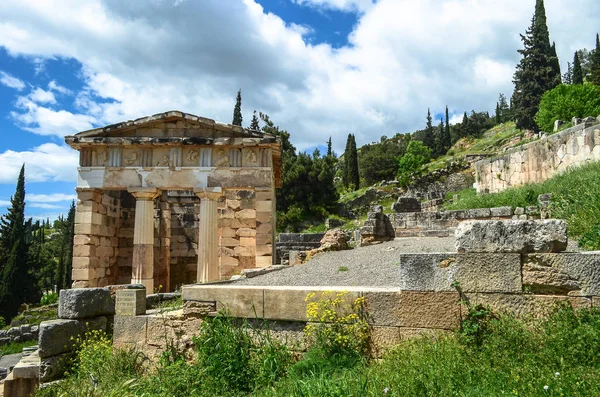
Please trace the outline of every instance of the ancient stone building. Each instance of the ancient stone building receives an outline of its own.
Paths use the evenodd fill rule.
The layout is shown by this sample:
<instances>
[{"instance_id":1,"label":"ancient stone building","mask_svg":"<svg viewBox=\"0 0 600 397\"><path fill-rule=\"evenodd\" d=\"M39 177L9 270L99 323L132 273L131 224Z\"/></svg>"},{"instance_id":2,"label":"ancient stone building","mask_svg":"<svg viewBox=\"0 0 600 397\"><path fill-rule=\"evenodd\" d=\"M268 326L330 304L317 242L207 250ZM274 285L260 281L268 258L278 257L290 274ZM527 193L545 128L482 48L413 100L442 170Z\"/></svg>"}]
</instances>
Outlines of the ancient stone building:
<instances>
[{"instance_id":1,"label":"ancient stone building","mask_svg":"<svg viewBox=\"0 0 600 397\"><path fill-rule=\"evenodd\" d=\"M158 289L168 291L186 283L211 281L229 277L245 268L270 266L274 260L275 188L281 185L281 150L279 140L273 136L177 111L172 111L79 133L65 138L67 143L80 153L77 189L78 197L73 255L73 287L93 287L114 284L143 283L149 293Z\"/></svg>"}]
</instances>

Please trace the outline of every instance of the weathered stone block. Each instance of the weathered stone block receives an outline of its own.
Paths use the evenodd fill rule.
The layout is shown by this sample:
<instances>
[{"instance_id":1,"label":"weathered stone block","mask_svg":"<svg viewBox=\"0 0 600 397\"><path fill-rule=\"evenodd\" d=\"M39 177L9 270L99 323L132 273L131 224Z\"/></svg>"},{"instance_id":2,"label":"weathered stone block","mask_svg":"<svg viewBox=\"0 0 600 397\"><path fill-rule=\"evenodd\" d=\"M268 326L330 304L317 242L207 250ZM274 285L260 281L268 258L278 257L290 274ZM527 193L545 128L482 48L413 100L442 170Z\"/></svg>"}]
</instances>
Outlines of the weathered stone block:
<instances>
[{"instance_id":1,"label":"weathered stone block","mask_svg":"<svg viewBox=\"0 0 600 397\"><path fill-rule=\"evenodd\" d=\"M88 288L86 289L75 289L61 290L59 299L58 314L59 318L70 319L80 319L99 316L110 315L114 315L114 306L110 296L110 290L103 288Z\"/></svg>"},{"instance_id":2,"label":"weathered stone block","mask_svg":"<svg viewBox=\"0 0 600 397\"><path fill-rule=\"evenodd\" d=\"M491 212L489 208L481 208L479 209L473 209L467 210L467 214L466 217L470 219L479 218L488 218L491 216Z\"/></svg>"},{"instance_id":3,"label":"weathered stone block","mask_svg":"<svg viewBox=\"0 0 600 397\"><path fill-rule=\"evenodd\" d=\"M71 351L73 348L76 338L84 332L82 325L76 320L64 320L60 319L58 320L43 321L40 326L38 341L39 355L43 358L54 356L63 353Z\"/></svg>"},{"instance_id":4,"label":"weathered stone block","mask_svg":"<svg viewBox=\"0 0 600 397\"><path fill-rule=\"evenodd\" d=\"M461 253L468 252L476 253L491 252L523 253L534 252L560 252L565 250L567 245L566 224L563 220L508 220L504 221L465 221L458 225L455 234L457 251Z\"/></svg>"},{"instance_id":5,"label":"weathered stone block","mask_svg":"<svg viewBox=\"0 0 600 397\"><path fill-rule=\"evenodd\" d=\"M253 287L231 286L223 286L219 287L206 285L208 286L183 286L182 291L183 301L217 302L217 310L225 309L229 310L230 315L234 317L245 317L250 318L259 317L263 317L264 298L262 288Z\"/></svg>"},{"instance_id":6,"label":"weathered stone block","mask_svg":"<svg viewBox=\"0 0 600 397\"><path fill-rule=\"evenodd\" d=\"M458 282L463 291L474 292L501 292L518 293L522 291L521 276L521 265L520 254L497 254L493 253L475 254L434 253L430 254L425 253L421 254L404 254L400 255L399 285L403 290L422 291L455 291L453 283Z\"/></svg>"},{"instance_id":7,"label":"weathered stone block","mask_svg":"<svg viewBox=\"0 0 600 397\"><path fill-rule=\"evenodd\" d=\"M147 316L115 316L113 327L113 341L115 345L118 343L146 343L147 327Z\"/></svg>"},{"instance_id":8,"label":"weathered stone block","mask_svg":"<svg viewBox=\"0 0 600 397\"><path fill-rule=\"evenodd\" d=\"M494 293L490 294L478 293L466 294L471 304L481 304L489 307L493 310L500 313L504 312L513 314L518 317L539 316L547 315L559 302L569 302L574 309L590 308L593 301L589 298L548 295L518 294L504 294Z\"/></svg>"},{"instance_id":9,"label":"weathered stone block","mask_svg":"<svg viewBox=\"0 0 600 397\"><path fill-rule=\"evenodd\" d=\"M490 210L492 218L493 217L510 217L513 215L513 211L512 207L504 206L506 207L499 207L491 208Z\"/></svg>"},{"instance_id":10,"label":"weathered stone block","mask_svg":"<svg viewBox=\"0 0 600 397\"><path fill-rule=\"evenodd\" d=\"M572 296L583 296L600 295L600 252L583 252L579 253L563 253L529 254L523 256L523 286L532 292L540 294L568 294Z\"/></svg>"},{"instance_id":11,"label":"weathered stone block","mask_svg":"<svg viewBox=\"0 0 600 397\"><path fill-rule=\"evenodd\" d=\"M146 310L146 288L141 289L124 289L116 291L116 300L115 309L116 315L129 316L135 316L145 314Z\"/></svg>"},{"instance_id":12,"label":"weathered stone block","mask_svg":"<svg viewBox=\"0 0 600 397\"><path fill-rule=\"evenodd\" d=\"M40 378L40 382L44 383L52 381L59 379L63 377L66 370L68 369L71 362L72 353L69 352L50 357L42 358L40 361L39 374Z\"/></svg>"}]
</instances>

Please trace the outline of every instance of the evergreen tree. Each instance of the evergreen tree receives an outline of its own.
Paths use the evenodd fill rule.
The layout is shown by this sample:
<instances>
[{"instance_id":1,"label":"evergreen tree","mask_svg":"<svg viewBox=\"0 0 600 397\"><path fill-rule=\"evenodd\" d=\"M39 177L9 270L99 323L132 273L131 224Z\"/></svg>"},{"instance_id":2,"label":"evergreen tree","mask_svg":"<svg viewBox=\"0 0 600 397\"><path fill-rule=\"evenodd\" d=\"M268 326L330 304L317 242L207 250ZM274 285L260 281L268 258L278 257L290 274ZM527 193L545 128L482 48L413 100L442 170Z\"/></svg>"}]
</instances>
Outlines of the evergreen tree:
<instances>
[{"instance_id":1,"label":"evergreen tree","mask_svg":"<svg viewBox=\"0 0 600 397\"><path fill-rule=\"evenodd\" d=\"M430 110L428 108L426 120L426 125L425 132L423 138L423 143L428 147L434 152L435 152L435 132L432 123L432 118Z\"/></svg>"},{"instance_id":2,"label":"evergreen tree","mask_svg":"<svg viewBox=\"0 0 600 397\"><path fill-rule=\"evenodd\" d=\"M572 65L569 61L567 64L567 70L563 75L563 83L567 85L571 85L573 82L573 72Z\"/></svg>"},{"instance_id":3,"label":"evergreen tree","mask_svg":"<svg viewBox=\"0 0 600 397\"><path fill-rule=\"evenodd\" d=\"M0 219L0 227L1 243L4 254L2 260L5 264L0 275L0 315L9 321L17 314L19 307L22 303L32 303L38 300L39 296L30 267L29 258L29 233L31 229L31 221L25 222L25 187L24 166L22 166L18 179L15 194L11 199L11 206L8 210L8 214Z\"/></svg>"},{"instance_id":4,"label":"evergreen tree","mask_svg":"<svg viewBox=\"0 0 600 397\"><path fill-rule=\"evenodd\" d=\"M501 122L501 113L498 101L496 104L495 115L495 120L497 124L500 124Z\"/></svg>"},{"instance_id":5,"label":"evergreen tree","mask_svg":"<svg viewBox=\"0 0 600 397\"><path fill-rule=\"evenodd\" d=\"M600 38L598 33L596 36L596 45L592 55L591 66L591 74L590 81L596 85L600 85Z\"/></svg>"},{"instance_id":6,"label":"evergreen tree","mask_svg":"<svg viewBox=\"0 0 600 397\"><path fill-rule=\"evenodd\" d=\"M538 110L540 101L543 94L560 83L560 75L556 73L554 55L550 44L543 0L536 0L535 12L530 25L525 34L521 36L524 48L518 51L522 56L514 75L515 88L511 102L511 111L517 123L517 127L523 129L530 129L537 131L538 127L533 118Z\"/></svg>"},{"instance_id":7,"label":"evergreen tree","mask_svg":"<svg viewBox=\"0 0 600 397\"><path fill-rule=\"evenodd\" d=\"M250 128L251 130L260 131L259 120L257 116L256 110L253 111L253 116L251 121ZM240 106L241 108L241 104L240 102ZM240 100L241 102L241 97Z\"/></svg>"},{"instance_id":8,"label":"evergreen tree","mask_svg":"<svg viewBox=\"0 0 600 397\"><path fill-rule=\"evenodd\" d=\"M555 75L558 79L558 83L557 85L562 83L561 74L561 72L559 60L557 55L555 42L553 42L551 48L552 61L552 65Z\"/></svg>"},{"instance_id":9,"label":"evergreen tree","mask_svg":"<svg viewBox=\"0 0 600 397\"><path fill-rule=\"evenodd\" d=\"M498 110L499 112L499 123L505 122L509 120L509 116L510 108L504 94L500 93L497 105L497 112L496 117L498 121Z\"/></svg>"},{"instance_id":10,"label":"evergreen tree","mask_svg":"<svg viewBox=\"0 0 600 397\"><path fill-rule=\"evenodd\" d=\"M447 151L452 145L452 141L450 129L449 118L448 106L446 106L445 113L445 120L446 118L445 128L443 136L443 142L444 152L448 152Z\"/></svg>"},{"instance_id":11,"label":"evergreen tree","mask_svg":"<svg viewBox=\"0 0 600 397\"><path fill-rule=\"evenodd\" d=\"M574 52L573 69L573 73L572 84L583 84L583 74L580 61L579 58L578 52Z\"/></svg>"},{"instance_id":12,"label":"evergreen tree","mask_svg":"<svg viewBox=\"0 0 600 397\"><path fill-rule=\"evenodd\" d=\"M347 145L348 147L347 151L344 156L345 164L346 172L345 170L347 184L346 187L354 190L359 189L360 185L360 181L358 159L358 155L355 137L353 134L349 134L348 141Z\"/></svg>"},{"instance_id":13,"label":"evergreen tree","mask_svg":"<svg viewBox=\"0 0 600 397\"><path fill-rule=\"evenodd\" d=\"M332 139L330 135L328 142L327 143L327 157L333 157L332 144Z\"/></svg>"},{"instance_id":14,"label":"evergreen tree","mask_svg":"<svg viewBox=\"0 0 600 397\"><path fill-rule=\"evenodd\" d=\"M438 157L442 155L446 152L444 145L444 138L445 128L443 119L440 119L440 123L438 127L438 128L435 129L435 144L434 157Z\"/></svg>"},{"instance_id":15,"label":"evergreen tree","mask_svg":"<svg viewBox=\"0 0 600 397\"><path fill-rule=\"evenodd\" d=\"M59 222L59 228L61 233L60 250L55 278L56 282L56 289L58 293L62 289L69 289L72 283L71 275L72 271L72 254L74 234L75 204L73 201L69 210L66 221L62 216Z\"/></svg>"},{"instance_id":16,"label":"evergreen tree","mask_svg":"<svg viewBox=\"0 0 600 397\"><path fill-rule=\"evenodd\" d=\"M461 125L461 132L462 132L461 136L464 137L470 135L470 129L468 116L466 110L463 115L463 117Z\"/></svg>"},{"instance_id":17,"label":"evergreen tree","mask_svg":"<svg viewBox=\"0 0 600 397\"><path fill-rule=\"evenodd\" d=\"M237 93L236 102L234 107L232 124L235 125L242 126L243 116L242 118L241 107L241 100L242 102L241 93L241 88Z\"/></svg>"},{"instance_id":18,"label":"evergreen tree","mask_svg":"<svg viewBox=\"0 0 600 397\"><path fill-rule=\"evenodd\" d=\"M342 183L344 187L348 188L350 183L349 176L349 160L351 149L351 145L352 135L348 134L347 140L344 152L344 156L342 170Z\"/></svg>"}]
</instances>

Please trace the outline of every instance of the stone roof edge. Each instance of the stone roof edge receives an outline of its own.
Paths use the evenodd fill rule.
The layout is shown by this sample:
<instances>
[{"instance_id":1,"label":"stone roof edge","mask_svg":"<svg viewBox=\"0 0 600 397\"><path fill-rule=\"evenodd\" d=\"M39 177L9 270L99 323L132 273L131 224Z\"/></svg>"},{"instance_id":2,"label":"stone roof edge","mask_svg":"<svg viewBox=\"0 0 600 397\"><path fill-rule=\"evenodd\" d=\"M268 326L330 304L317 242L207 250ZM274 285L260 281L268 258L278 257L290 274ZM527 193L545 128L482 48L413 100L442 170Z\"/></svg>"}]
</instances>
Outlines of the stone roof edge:
<instances>
[{"instance_id":1,"label":"stone roof edge","mask_svg":"<svg viewBox=\"0 0 600 397\"><path fill-rule=\"evenodd\" d=\"M76 137L92 137L96 135L143 125L162 120L167 120L178 119L200 123L219 131L230 132L240 134L244 134L250 137L261 137L266 134L260 132L244 128L239 126L220 122L207 118L175 110L131 120L121 122L98 128L80 132L74 135Z\"/></svg>"}]
</instances>

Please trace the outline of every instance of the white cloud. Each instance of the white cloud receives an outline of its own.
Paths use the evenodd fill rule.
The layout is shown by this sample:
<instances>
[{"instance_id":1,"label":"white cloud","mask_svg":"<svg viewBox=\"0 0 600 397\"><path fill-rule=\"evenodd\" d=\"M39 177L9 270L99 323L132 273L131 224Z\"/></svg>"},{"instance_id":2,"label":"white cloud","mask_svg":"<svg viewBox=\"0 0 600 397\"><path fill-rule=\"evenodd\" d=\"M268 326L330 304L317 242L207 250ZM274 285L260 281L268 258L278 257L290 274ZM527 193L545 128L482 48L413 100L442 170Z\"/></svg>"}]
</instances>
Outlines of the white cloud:
<instances>
[{"instance_id":1,"label":"white cloud","mask_svg":"<svg viewBox=\"0 0 600 397\"><path fill-rule=\"evenodd\" d=\"M0 83L6 86L20 91L21 90L25 88L25 83L21 80L3 71L0 71Z\"/></svg>"},{"instance_id":2,"label":"white cloud","mask_svg":"<svg viewBox=\"0 0 600 397\"><path fill-rule=\"evenodd\" d=\"M39 103L43 103L54 104L56 103L56 99L54 95L51 91L46 91L38 87L33 90L26 98L30 99L32 102ZM25 97L21 97L20 100L26 100Z\"/></svg>"},{"instance_id":3,"label":"white cloud","mask_svg":"<svg viewBox=\"0 0 600 397\"><path fill-rule=\"evenodd\" d=\"M61 146L51 143L46 143L27 151L18 152L10 150L0 153L0 164L2 164L2 171L0 174L0 183L4 183L15 184L21 167L25 163L25 174L26 182L47 182L60 181L75 182L77 178L78 156L77 152L66 146ZM36 195L28 195L28 200L32 200L30 196Z\"/></svg>"},{"instance_id":4,"label":"white cloud","mask_svg":"<svg viewBox=\"0 0 600 397\"><path fill-rule=\"evenodd\" d=\"M55 91L64 95L69 95L73 93L68 89L58 84L57 84L55 80L52 80L48 85L49 90L54 91Z\"/></svg>"},{"instance_id":5,"label":"white cloud","mask_svg":"<svg viewBox=\"0 0 600 397\"><path fill-rule=\"evenodd\" d=\"M77 196L73 194L56 193L52 194L27 194L27 202L45 203L56 202L69 201L76 200Z\"/></svg>"},{"instance_id":6,"label":"white cloud","mask_svg":"<svg viewBox=\"0 0 600 397\"><path fill-rule=\"evenodd\" d=\"M50 209L59 209L65 207L60 205L41 203L27 203L27 206L31 208Z\"/></svg>"},{"instance_id":7,"label":"white cloud","mask_svg":"<svg viewBox=\"0 0 600 397\"><path fill-rule=\"evenodd\" d=\"M348 132L355 133L359 144L423 127L427 108L440 114L447 104L457 116L472 109L493 111L500 91L510 97L512 90L512 72L520 57L516 51L523 46L518 37L528 27L534 8L533 3L520 0L380 0L376 2L356 0L296 0L302 5L357 12L358 20L349 38L350 45L335 49L326 44L312 45L306 41L306 29L282 20L251 0L224 1L151 1L143 4L113 0L68 0L40 2L35 0L3 0L0 5L0 42L12 55L46 59L73 58L82 63L85 88L75 95L80 114L47 108L35 103L27 104L13 115L19 126L35 133L60 136L97 126L176 108L229 123L237 89L242 88L244 118L247 126L253 109L264 111L277 123L291 132L293 143L300 149L313 147L331 135L337 152L343 148ZM550 32L565 66L576 48L592 47L600 15L600 2L593 0L546 0Z\"/></svg>"}]
</instances>

